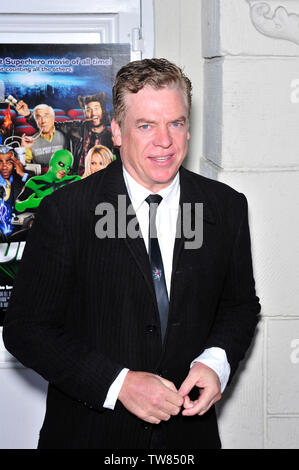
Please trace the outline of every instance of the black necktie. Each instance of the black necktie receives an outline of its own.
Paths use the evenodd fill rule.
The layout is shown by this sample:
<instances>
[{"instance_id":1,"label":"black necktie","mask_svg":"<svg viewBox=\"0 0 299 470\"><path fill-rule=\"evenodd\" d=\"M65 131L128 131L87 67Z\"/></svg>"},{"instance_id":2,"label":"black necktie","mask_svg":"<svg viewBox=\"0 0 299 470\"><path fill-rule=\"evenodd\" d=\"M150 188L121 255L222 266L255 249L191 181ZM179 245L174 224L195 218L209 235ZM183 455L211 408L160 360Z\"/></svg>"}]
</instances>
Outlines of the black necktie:
<instances>
[{"instance_id":1,"label":"black necktie","mask_svg":"<svg viewBox=\"0 0 299 470\"><path fill-rule=\"evenodd\" d=\"M160 195L154 194L149 196L145 199L149 206L149 245L148 249L154 285L160 318L162 341L163 342L167 325L168 317L169 304L166 284L162 258L156 231L156 214L158 206L163 198Z\"/></svg>"}]
</instances>

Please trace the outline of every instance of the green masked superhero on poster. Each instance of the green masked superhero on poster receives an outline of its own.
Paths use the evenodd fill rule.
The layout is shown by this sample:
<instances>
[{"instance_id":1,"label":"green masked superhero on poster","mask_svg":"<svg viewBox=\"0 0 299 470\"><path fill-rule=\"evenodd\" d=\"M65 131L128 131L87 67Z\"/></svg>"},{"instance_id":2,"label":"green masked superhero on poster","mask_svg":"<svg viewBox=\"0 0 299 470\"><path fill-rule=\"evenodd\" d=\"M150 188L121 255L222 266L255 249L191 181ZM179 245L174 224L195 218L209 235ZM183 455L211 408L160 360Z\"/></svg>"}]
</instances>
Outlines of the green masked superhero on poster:
<instances>
[{"instance_id":1,"label":"green masked superhero on poster","mask_svg":"<svg viewBox=\"0 0 299 470\"><path fill-rule=\"evenodd\" d=\"M50 194L60 188L70 183L77 181L82 178L78 175L68 175L73 165L73 155L68 150L60 149L53 154L50 160L48 172L43 175L30 178L25 185L23 190L18 197L15 204L15 208L19 213L29 209L34 209L38 207L44 197Z\"/></svg>"}]
</instances>

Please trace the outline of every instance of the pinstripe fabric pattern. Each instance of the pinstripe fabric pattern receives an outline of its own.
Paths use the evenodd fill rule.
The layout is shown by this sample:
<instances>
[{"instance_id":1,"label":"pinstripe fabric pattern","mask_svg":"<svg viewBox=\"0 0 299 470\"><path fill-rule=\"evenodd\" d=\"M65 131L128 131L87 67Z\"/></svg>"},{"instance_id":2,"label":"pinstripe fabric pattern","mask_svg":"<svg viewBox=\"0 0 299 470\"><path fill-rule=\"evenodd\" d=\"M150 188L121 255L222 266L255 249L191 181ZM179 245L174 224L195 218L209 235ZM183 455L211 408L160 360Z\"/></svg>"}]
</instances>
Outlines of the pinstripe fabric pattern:
<instances>
[{"instance_id":1,"label":"pinstripe fabric pattern","mask_svg":"<svg viewBox=\"0 0 299 470\"><path fill-rule=\"evenodd\" d=\"M68 186L44 199L30 233L5 321L4 332L5 345L19 360L42 375L50 383L47 401L47 410L39 441L39 448L149 448L152 427L131 414L118 401L113 412L102 407L110 385L123 367L157 373L174 382L178 388L188 372L191 361L208 346L218 346L225 349L233 374L250 344L258 318L259 302L255 294L251 263L250 246L245 197L226 186L181 169L181 202L204 202L204 244L199 250L184 249L184 238L177 239L175 244L169 318L164 345L162 346L158 312L147 253L142 238L98 239L95 233L95 225L100 216L95 215L95 207L101 202L109 202L117 208L117 195L127 195L120 163L114 162L104 170L86 179ZM169 448L216 448L220 446L214 407L202 417L174 417L158 426L163 427Z\"/></svg>"}]
</instances>

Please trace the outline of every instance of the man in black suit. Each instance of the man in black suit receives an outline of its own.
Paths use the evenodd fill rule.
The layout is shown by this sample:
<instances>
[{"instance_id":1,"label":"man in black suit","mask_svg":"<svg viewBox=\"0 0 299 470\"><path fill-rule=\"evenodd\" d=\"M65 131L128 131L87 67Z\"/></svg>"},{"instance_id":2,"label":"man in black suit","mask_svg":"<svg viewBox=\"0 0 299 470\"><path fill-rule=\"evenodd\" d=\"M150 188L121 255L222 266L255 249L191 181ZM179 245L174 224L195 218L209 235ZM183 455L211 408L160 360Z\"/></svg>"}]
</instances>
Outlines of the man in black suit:
<instances>
[{"instance_id":1,"label":"man in black suit","mask_svg":"<svg viewBox=\"0 0 299 470\"><path fill-rule=\"evenodd\" d=\"M40 435L39 448L200 449L220 447L214 404L235 372L252 339L258 319L260 305L255 293L245 197L228 186L192 173L181 166L188 150L191 84L180 68L164 59L146 59L128 64L118 72L113 90L115 116L112 123L115 144L120 146L121 161L114 162L105 169L44 199L30 233L5 322L3 341L10 352L49 381L46 415Z\"/></svg>"},{"instance_id":2,"label":"man in black suit","mask_svg":"<svg viewBox=\"0 0 299 470\"><path fill-rule=\"evenodd\" d=\"M30 171L26 171L22 163L15 155L13 148L5 145L0 145L0 226L1 240L6 241L16 227L11 226L11 222L12 216L15 211L15 203L18 196L22 190L26 182L32 177L34 173ZM16 239L15 234L14 235L14 239Z\"/></svg>"},{"instance_id":3,"label":"man in black suit","mask_svg":"<svg viewBox=\"0 0 299 470\"><path fill-rule=\"evenodd\" d=\"M16 198L22 189L25 183L28 179L33 173L24 171L24 167L19 159L17 159L12 148L4 145L0 145L0 183L3 188L5 188L5 192L3 196L4 201L9 201L9 202L13 208Z\"/></svg>"}]
</instances>

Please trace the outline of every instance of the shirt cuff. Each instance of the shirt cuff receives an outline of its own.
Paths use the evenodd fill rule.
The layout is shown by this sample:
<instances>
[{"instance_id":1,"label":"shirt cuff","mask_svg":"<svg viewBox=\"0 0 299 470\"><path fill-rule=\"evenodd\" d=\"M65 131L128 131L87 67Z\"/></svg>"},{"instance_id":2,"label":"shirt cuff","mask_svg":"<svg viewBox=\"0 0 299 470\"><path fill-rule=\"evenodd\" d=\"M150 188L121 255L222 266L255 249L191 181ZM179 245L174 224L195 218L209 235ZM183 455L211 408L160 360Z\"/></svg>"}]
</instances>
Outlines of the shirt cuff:
<instances>
[{"instance_id":1,"label":"shirt cuff","mask_svg":"<svg viewBox=\"0 0 299 470\"><path fill-rule=\"evenodd\" d=\"M117 400L119 393L124 381L126 375L129 370L130 369L125 368L121 370L121 371L117 377L111 385L108 391L105 401L103 405L104 408L108 408L112 410L114 410L115 404Z\"/></svg>"},{"instance_id":2,"label":"shirt cuff","mask_svg":"<svg viewBox=\"0 0 299 470\"><path fill-rule=\"evenodd\" d=\"M227 360L226 352L221 348L217 347L213 347L207 349L191 363L190 368L196 362L200 362L206 365L212 369L216 372L219 378L221 387L221 393L223 393L229 379L230 371L230 366Z\"/></svg>"},{"instance_id":3,"label":"shirt cuff","mask_svg":"<svg viewBox=\"0 0 299 470\"><path fill-rule=\"evenodd\" d=\"M29 174L28 173L24 173L24 176L22 178L22 182L26 182L28 178Z\"/></svg>"}]
</instances>

